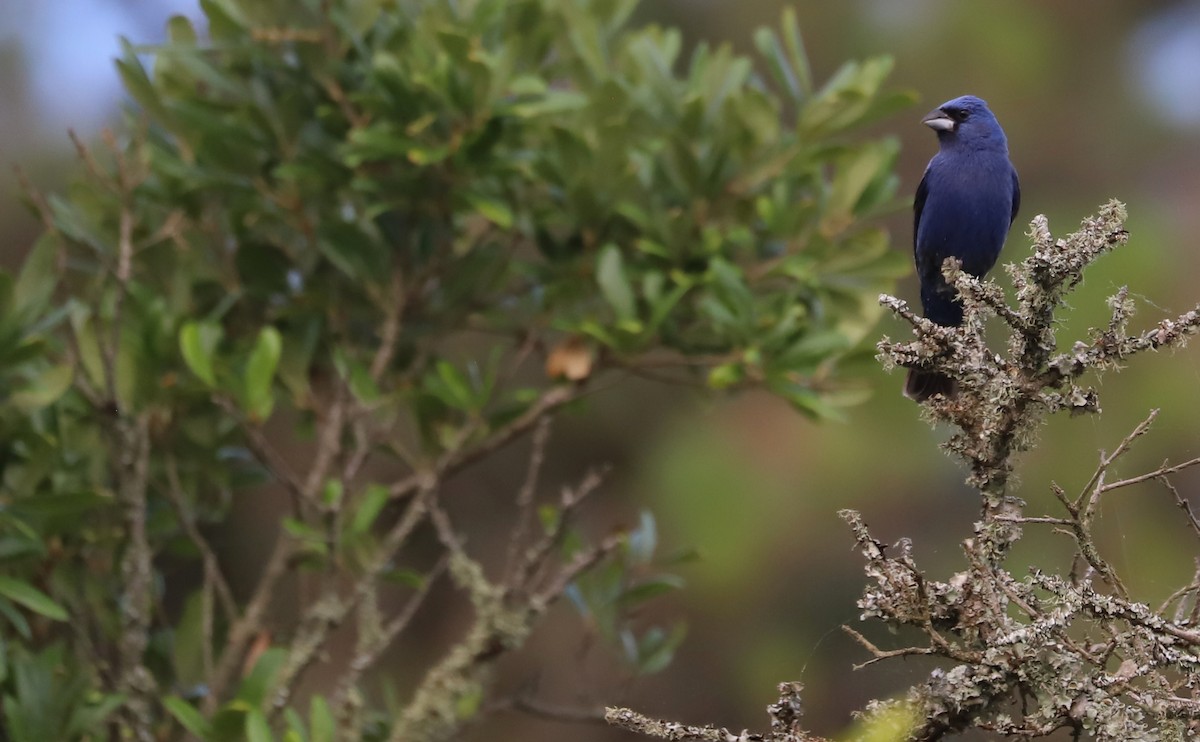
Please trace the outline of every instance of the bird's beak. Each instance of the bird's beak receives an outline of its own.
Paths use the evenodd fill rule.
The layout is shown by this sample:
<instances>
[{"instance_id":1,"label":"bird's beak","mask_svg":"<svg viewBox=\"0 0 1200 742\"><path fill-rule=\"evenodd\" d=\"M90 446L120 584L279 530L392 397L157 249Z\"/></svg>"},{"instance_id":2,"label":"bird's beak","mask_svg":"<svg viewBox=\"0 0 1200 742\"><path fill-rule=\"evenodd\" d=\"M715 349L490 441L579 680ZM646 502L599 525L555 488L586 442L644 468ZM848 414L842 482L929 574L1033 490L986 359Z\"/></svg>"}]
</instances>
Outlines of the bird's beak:
<instances>
[{"instance_id":1,"label":"bird's beak","mask_svg":"<svg viewBox=\"0 0 1200 742\"><path fill-rule=\"evenodd\" d=\"M940 109L935 109L925 116L922 120L923 123L936 131L952 131L955 127L955 121L948 115Z\"/></svg>"}]
</instances>

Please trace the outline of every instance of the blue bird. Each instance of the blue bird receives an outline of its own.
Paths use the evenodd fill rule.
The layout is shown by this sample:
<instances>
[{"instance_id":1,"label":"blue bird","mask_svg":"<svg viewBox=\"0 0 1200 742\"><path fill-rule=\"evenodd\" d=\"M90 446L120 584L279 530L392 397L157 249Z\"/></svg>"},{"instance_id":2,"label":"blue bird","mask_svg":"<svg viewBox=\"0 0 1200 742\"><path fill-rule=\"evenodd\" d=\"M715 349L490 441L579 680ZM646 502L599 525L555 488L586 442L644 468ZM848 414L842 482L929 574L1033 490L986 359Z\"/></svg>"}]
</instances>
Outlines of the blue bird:
<instances>
[{"instance_id":1,"label":"blue bird","mask_svg":"<svg viewBox=\"0 0 1200 742\"><path fill-rule=\"evenodd\" d=\"M997 260L1021 201L1017 172L1010 161L1005 133L984 100L968 95L950 100L928 114L922 121L936 132L941 149L930 161L916 192L914 207L914 251L924 315L943 327L961 325L964 311L955 291L942 276L942 263L948 256L960 259L965 272L979 278L989 271ZM957 389L953 379L939 373L910 368L905 387L905 396L920 402L936 394L953 397Z\"/></svg>"}]
</instances>

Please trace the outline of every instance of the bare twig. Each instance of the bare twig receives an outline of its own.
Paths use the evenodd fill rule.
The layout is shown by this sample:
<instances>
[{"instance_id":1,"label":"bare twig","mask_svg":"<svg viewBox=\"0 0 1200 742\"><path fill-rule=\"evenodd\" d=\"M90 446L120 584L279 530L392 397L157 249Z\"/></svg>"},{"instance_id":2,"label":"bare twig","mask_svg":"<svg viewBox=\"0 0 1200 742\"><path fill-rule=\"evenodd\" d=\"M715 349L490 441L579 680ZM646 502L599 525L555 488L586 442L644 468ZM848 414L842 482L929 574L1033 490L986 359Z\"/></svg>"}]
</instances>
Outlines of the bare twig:
<instances>
[{"instance_id":1,"label":"bare twig","mask_svg":"<svg viewBox=\"0 0 1200 742\"><path fill-rule=\"evenodd\" d=\"M247 446L257 459L286 490L293 499L297 510L307 496L303 482L276 450L260 426L248 420L234 401L222 395L214 395L213 400L222 410L241 423L241 429L245 436Z\"/></svg>"},{"instance_id":2,"label":"bare twig","mask_svg":"<svg viewBox=\"0 0 1200 742\"><path fill-rule=\"evenodd\" d=\"M334 462L342 450L342 437L345 431L344 422L349 395L345 384L336 378L333 384L332 398L326 407L318 412L317 435L317 445L313 460L303 481L302 492L304 501L311 503L316 501L332 469Z\"/></svg>"},{"instance_id":3,"label":"bare twig","mask_svg":"<svg viewBox=\"0 0 1200 742\"><path fill-rule=\"evenodd\" d=\"M518 491L516 501L517 510L516 521L509 542L505 566L505 573L511 579L519 551L524 541L528 528L536 521L535 496L539 477L545 457L545 450L549 437L551 418L543 417L538 423L533 435L526 476Z\"/></svg>"},{"instance_id":4,"label":"bare twig","mask_svg":"<svg viewBox=\"0 0 1200 742\"><path fill-rule=\"evenodd\" d=\"M1135 441L1147 432L1160 412L1156 409L1151 411L1148 417L1136 426L1134 430L1121 441L1111 455L1102 455L1100 464L1073 503L1074 508L1081 511L1084 515L1084 521L1090 521L1090 515L1100 495L1105 489L1104 479L1109 469L1115 461L1127 452Z\"/></svg>"},{"instance_id":5,"label":"bare twig","mask_svg":"<svg viewBox=\"0 0 1200 742\"><path fill-rule=\"evenodd\" d=\"M509 709L547 720L571 723L600 724L606 723L604 708L583 708L553 704L525 695L517 695L495 706L496 710Z\"/></svg>"},{"instance_id":6,"label":"bare twig","mask_svg":"<svg viewBox=\"0 0 1200 742\"><path fill-rule=\"evenodd\" d=\"M573 512L593 493L600 487L606 474L604 470L589 472L577 486L564 488L561 495L557 517L552 526L544 531L539 539L529 546L516 564L508 582L508 589L512 592L525 595L537 580L539 571L547 562L547 558L555 547L559 545Z\"/></svg>"},{"instance_id":7,"label":"bare twig","mask_svg":"<svg viewBox=\"0 0 1200 742\"><path fill-rule=\"evenodd\" d=\"M266 613L273 599L279 583L288 571L289 563L296 545L290 535L280 529L277 539L253 593L240 617L230 627L226 644L217 661L216 667L208 683L209 692L204 701L204 711L210 714L214 712L241 665L244 654L252 639L261 631Z\"/></svg>"},{"instance_id":8,"label":"bare twig","mask_svg":"<svg viewBox=\"0 0 1200 742\"><path fill-rule=\"evenodd\" d=\"M188 503L178 472L178 464L174 456L168 456L166 460L166 470L168 486L166 490L181 528L200 553L204 564L206 581L211 580L227 621L233 621L237 615L237 606L231 590L223 575L216 554L197 526L195 515Z\"/></svg>"},{"instance_id":9,"label":"bare twig","mask_svg":"<svg viewBox=\"0 0 1200 742\"><path fill-rule=\"evenodd\" d=\"M377 349L370 366L369 372L373 381L378 384L394 356L399 339L401 326L406 304L406 291L403 271L398 267L393 270L389 299L392 305L386 312Z\"/></svg>"},{"instance_id":10,"label":"bare twig","mask_svg":"<svg viewBox=\"0 0 1200 742\"><path fill-rule=\"evenodd\" d=\"M1200 456L1176 465L1164 465L1153 471L1137 476L1111 483L1106 483L1101 491L1106 492L1156 479L1162 479L1169 475L1195 466L1200 465Z\"/></svg>"},{"instance_id":11,"label":"bare twig","mask_svg":"<svg viewBox=\"0 0 1200 742\"><path fill-rule=\"evenodd\" d=\"M552 411L578 398L583 392L582 387L562 385L551 388L545 392L524 412L511 422L493 432L473 447L452 449L437 465L434 475L441 477L454 472L501 448L535 426L540 419ZM406 497L418 490L426 474L417 472L392 484L388 491L393 499Z\"/></svg>"},{"instance_id":12,"label":"bare twig","mask_svg":"<svg viewBox=\"0 0 1200 742\"><path fill-rule=\"evenodd\" d=\"M938 650L931 647L909 647L892 650L882 650L872 643L863 635L847 625L842 625L841 629L873 655L872 659L866 662L853 665L855 670L860 670L876 662L886 659L897 657L927 655L937 654Z\"/></svg>"},{"instance_id":13,"label":"bare twig","mask_svg":"<svg viewBox=\"0 0 1200 742\"><path fill-rule=\"evenodd\" d=\"M1195 535L1200 539L1200 520L1198 520L1189 502L1164 475L1159 477L1162 484L1172 495L1174 501L1179 508L1183 512L1189 526Z\"/></svg>"}]
</instances>

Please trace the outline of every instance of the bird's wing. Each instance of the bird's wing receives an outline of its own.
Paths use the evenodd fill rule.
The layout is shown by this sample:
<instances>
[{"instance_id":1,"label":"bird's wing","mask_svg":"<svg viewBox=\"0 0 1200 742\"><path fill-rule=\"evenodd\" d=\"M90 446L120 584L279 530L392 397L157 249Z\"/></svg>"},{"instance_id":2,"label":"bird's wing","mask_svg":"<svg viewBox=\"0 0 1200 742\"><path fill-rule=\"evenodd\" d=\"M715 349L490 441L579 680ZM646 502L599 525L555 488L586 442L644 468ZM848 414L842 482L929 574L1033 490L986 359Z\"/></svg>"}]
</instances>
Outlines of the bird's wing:
<instances>
[{"instance_id":1,"label":"bird's wing","mask_svg":"<svg viewBox=\"0 0 1200 742\"><path fill-rule=\"evenodd\" d=\"M914 201L914 221L913 232L914 254L916 250L917 238L923 210L928 196L928 181L930 169L928 166L917 188Z\"/></svg>"},{"instance_id":2,"label":"bird's wing","mask_svg":"<svg viewBox=\"0 0 1200 742\"><path fill-rule=\"evenodd\" d=\"M1015 219L1019 210L1021 198L1020 186L1018 176L1014 168L1012 172L1012 203L1010 221L1010 226Z\"/></svg>"}]
</instances>

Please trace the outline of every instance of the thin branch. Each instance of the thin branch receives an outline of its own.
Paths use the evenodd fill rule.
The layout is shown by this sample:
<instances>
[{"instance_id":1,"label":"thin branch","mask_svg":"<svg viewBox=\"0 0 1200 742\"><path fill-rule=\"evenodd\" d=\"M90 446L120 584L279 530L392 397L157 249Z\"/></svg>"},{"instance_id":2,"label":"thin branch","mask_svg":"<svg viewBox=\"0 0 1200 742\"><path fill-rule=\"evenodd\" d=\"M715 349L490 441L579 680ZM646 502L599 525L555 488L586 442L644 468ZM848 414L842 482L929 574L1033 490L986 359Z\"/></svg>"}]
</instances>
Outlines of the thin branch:
<instances>
[{"instance_id":1,"label":"thin branch","mask_svg":"<svg viewBox=\"0 0 1200 742\"><path fill-rule=\"evenodd\" d=\"M524 412L511 422L495 431L471 448L453 447L437 465L433 475L441 478L458 470L501 448L535 426L540 419L550 412L582 396L583 388L578 386L558 385L547 390ZM392 484L388 492L393 499L405 497L417 491L428 473L416 472Z\"/></svg>"},{"instance_id":2,"label":"thin branch","mask_svg":"<svg viewBox=\"0 0 1200 742\"><path fill-rule=\"evenodd\" d=\"M495 710L512 710L546 720L570 723L597 724L606 724L604 708L583 708L553 704L525 695L517 695L495 705Z\"/></svg>"},{"instance_id":3,"label":"thin branch","mask_svg":"<svg viewBox=\"0 0 1200 742\"><path fill-rule=\"evenodd\" d=\"M232 400L222 395L214 395L214 402L225 412L240 422L240 427L246 438L247 446L257 459L288 492L298 509L307 496L303 482L276 450L259 425L247 420L238 407Z\"/></svg>"},{"instance_id":4,"label":"thin branch","mask_svg":"<svg viewBox=\"0 0 1200 742\"><path fill-rule=\"evenodd\" d=\"M1154 409L1145 420L1138 424L1132 432L1123 439L1111 455L1101 457L1101 462L1074 502L1074 507L1084 513L1084 521L1091 521L1088 515L1092 511L1100 493L1104 491L1104 478L1108 470L1117 459L1129 450L1135 440L1147 432L1159 413L1159 409Z\"/></svg>"},{"instance_id":5,"label":"thin branch","mask_svg":"<svg viewBox=\"0 0 1200 742\"><path fill-rule=\"evenodd\" d=\"M514 527L510 536L505 565L505 573L511 579L520 548L525 539L528 528L536 521L535 496L539 477L544 461L551 424L551 418L547 416L540 419L533 434L531 447L526 474L523 482L517 493L516 502L517 513Z\"/></svg>"},{"instance_id":6,"label":"thin branch","mask_svg":"<svg viewBox=\"0 0 1200 742\"><path fill-rule=\"evenodd\" d=\"M874 663L883 660L896 657L931 655L939 654L939 650L933 647L910 647L892 650L882 650L872 643L863 635L847 625L842 625L841 629L872 654L872 658L866 662L853 665L854 670L861 670Z\"/></svg>"},{"instance_id":7,"label":"thin branch","mask_svg":"<svg viewBox=\"0 0 1200 742\"><path fill-rule=\"evenodd\" d=\"M37 213L43 227L48 233L57 235L59 232L54 221L53 213L45 196L33 183L28 174L20 165L14 165L13 170L18 182L21 191L29 199Z\"/></svg>"},{"instance_id":8,"label":"thin branch","mask_svg":"<svg viewBox=\"0 0 1200 742\"><path fill-rule=\"evenodd\" d=\"M564 566L552 580L530 599L529 605L537 613L542 612L565 593L567 586L584 573L609 556L627 540L624 533L615 533L607 536L596 545L577 554Z\"/></svg>"},{"instance_id":9,"label":"thin branch","mask_svg":"<svg viewBox=\"0 0 1200 742\"><path fill-rule=\"evenodd\" d=\"M403 271L398 267L393 270L389 297L392 305L386 313L383 325L380 331L379 343L369 369L371 378L377 385L394 357L400 335L400 331L406 306L406 298Z\"/></svg>"},{"instance_id":10,"label":"thin branch","mask_svg":"<svg viewBox=\"0 0 1200 742\"><path fill-rule=\"evenodd\" d=\"M204 700L204 710L206 714L213 714L241 665L244 654L250 643L261 631L266 613L273 600L276 588L287 572L295 546L293 539L287 532L280 530L277 534L277 539L253 594L240 618L231 625L225 646L217 662L216 668L208 683L209 691Z\"/></svg>"},{"instance_id":11,"label":"thin branch","mask_svg":"<svg viewBox=\"0 0 1200 742\"><path fill-rule=\"evenodd\" d=\"M654 719L627 708L615 707L607 707L603 718L609 724L644 736L673 741L696 740L703 742L741 742L745 740L764 739L760 736L747 736L735 734L726 729L709 726L693 726L671 721Z\"/></svg>"},{"instance_id":12,"label":"thin branch","mask_svg":"<svg viewBox=\"0 0 1200 742\"><path fill-rule=\"evenodd\" d=\"M338 379L334 380L333 398L325 410L318 413L317 436L317 446L312 463L303 482L302 491L305 502L316 502L337 457L341 451L341 439L344 432L344 422L348 399L347 386Z\"/></svg>"},{"instance_id":13,"label":"thin branch","mask_svg":"<svg viewBox=\"0 0 1200 742\"><path fill-rule=\"evenodd\" d=\"M276 544L255 590L241 618L231 626L228 639L209 684L210 692L205 701L205 711L212 713L233 677L250 642L259 632L268 607L272 603L277 586L288 571L295 545L290 535L281 529L278 533ZM256 426L244 426L250 444L297 500L297 507L304 502L320 508L317 498L341 449L344 416L347 400L344 384L335 385L334 398L318 422L317 449L307 476L301 481L280 461ZM229 405L233 403L217 398L218 404Z\"/></svg>"},{"instance_id":14,"label":"thin branch","mask_svg":"<svg viewBox=\"0 0 1200 742\"><path fill-rule=\"evenodd\" d=\"M576 487L564 488L560 497L558 517L552 527L544 531L540 539L529 547L513 571L508 582L508 590L517 593L526 593L537 578L536 574L554 548L560 543L572 514L587 498L597 490L604 480L606 470L595 470L589 472Z\"/></svg>"},{"instance_id":15,"label":"thin branch","mask_svg":"<svg viewBox=\"0 0 1200 742\"><path fill-rule=\"evenodd\" d=\"M448 559L442 558L422 579L422 583L417 592L412 595L398 614L381 629L376 636L369 639L360 634L359 644L346 672L339 681L334 696L335 719L343 715L337 712L349 703L349 696L353 688L357 686L362 674L379 660L383 653L408 626L426 600L434 585L445 573L448 566Z\"/></svg>"},{"instance_id":16,"label":"thin branch","mask_svg":"<svg viewBox=\"0 0 1200 742\"><path fill-rule=\"evenodd\" d=\"M1200 524L1189 502L1169 480L1164 475L1159 478L1164 487L1171 493L1176 504L1184 514L1188 524L1194 534L1200 539Z\"/></svg>"},{"instance_id":17,"label":"thin branch","mask_svg":"<svg viewBox=\"0 0 1200 742\"><path fill-rule=\"evenodd\" d=\"M214 587L227 621L234 621L237 615L237 606L231 590L222 573L216 553L198 528L195 516L188 504L179 476L176 458L169 454L166 459L166 470L168 485L166 490L180 526L188 538L200 553L205 567L207 580L210 572Z\"/></svg>"},{"instance_id":18,"label":"thin branch","mask_svg":"<svg viewBox=\"0 0 1200 742\"><path fill-rule=\"evenodd\" d=\"M1106 492L1137 484L1155 479L1161 479L1169 475L1195 466L1200 465L1200 456L1177 465L1170 466L1164 465L1153 471L1137 476L1115 482L1104 484L1101 490Z\"/></svg>"},{"instance_id":19,"label":"thin branch","mask_svg":"<svg viewBox=\"0 0 1200 742\"><path fill-rule=\"evenodd\" d=\"M1017 524L1046 524L1070 526L1072 522L1070 519L1047 516L1018 516L996 515L993 519L998 522Z\"/></svg>"}]
</instances>

